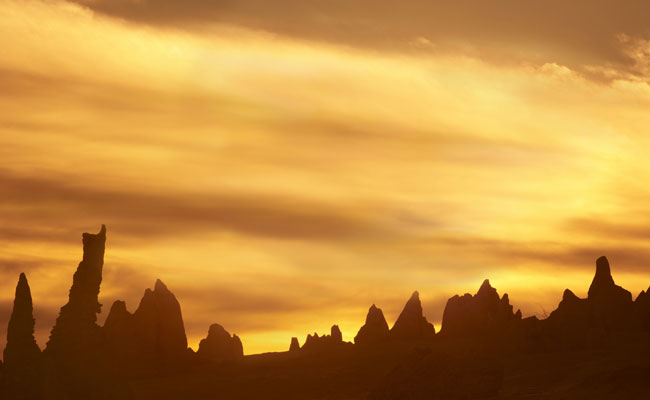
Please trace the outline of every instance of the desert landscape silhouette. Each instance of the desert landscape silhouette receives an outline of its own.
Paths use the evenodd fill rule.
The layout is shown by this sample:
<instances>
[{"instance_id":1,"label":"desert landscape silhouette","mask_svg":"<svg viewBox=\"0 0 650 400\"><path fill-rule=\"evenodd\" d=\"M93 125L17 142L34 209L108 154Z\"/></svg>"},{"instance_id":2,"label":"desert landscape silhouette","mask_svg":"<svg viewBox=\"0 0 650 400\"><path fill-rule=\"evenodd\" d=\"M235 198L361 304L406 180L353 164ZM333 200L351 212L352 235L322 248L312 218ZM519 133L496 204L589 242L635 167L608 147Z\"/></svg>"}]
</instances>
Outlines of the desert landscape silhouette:
<instances>
[{"instance_id":1,"label":"desert landscape silhouette","mask_svg":"<svg viewBox=\"0 0 650 400\"><path fill-rule=\"evenodd\" d=\"M156 280L153 290L147 288L135 312L130 313L122 300L114 302L102 327L96 321L102 306L97 300L101 287L107 229L103 224L98 234L83 233L83 257L73 277L68 303L62 306L45 348L40 350L35 341L32 297L26 274L19 275L0 373L1 399L397 399L644 399L650 396L650 294L643 290L634 300L630 292L615 284L607 257L598 258L587 298L581 299L566 288L556 309L545 319L523 318L520 310L515 311L507 294L499 295L486 279L475 294L455 295L446 302L440 332L424 317L418 291L414 291L390 329L381 309L371 304L365 321L351 343L343 341L340 328L333 324L329 334L309 334L301 346L297 337L287 338L287 352L244 355L241 339L217 323L210 323L208 332L196 351L188 347L180 304L162 281Z\"/></svg>"}]
</instances>

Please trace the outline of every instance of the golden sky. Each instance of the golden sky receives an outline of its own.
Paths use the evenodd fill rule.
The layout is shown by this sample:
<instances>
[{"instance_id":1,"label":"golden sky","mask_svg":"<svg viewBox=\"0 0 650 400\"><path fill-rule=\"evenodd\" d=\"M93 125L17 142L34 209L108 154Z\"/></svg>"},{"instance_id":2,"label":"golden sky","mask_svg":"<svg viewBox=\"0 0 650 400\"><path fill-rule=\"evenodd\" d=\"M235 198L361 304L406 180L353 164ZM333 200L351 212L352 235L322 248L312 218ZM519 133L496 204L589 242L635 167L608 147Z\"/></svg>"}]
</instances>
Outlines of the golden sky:
<instances>
[{"instance_id":1,"label":"golden sky","mask_svg":"<svg viewBox=\"0 0 650 400\"><path fill-rule=\"evenodd\" d=\"M643 0L526 2L511 0L452 2L441 1L311 1L215 0L101 0L79 1L0 0L0 344L2 348L18 274L26 271L34 297L38 342L43 346L60 306L65 304L72 276L81 257L81 232L97 232L103 222L108 228L101 322L115 299L123 299L133 312L145 289L161 278L181 302L189 341L194 348L213 322L241 336L246 354L288 349L290 337L328 331L331 324L340 324L345 340L352 340L372 303L384 309L390 325L414 289L420 291L426 316L439 328L444 304L455 293L475 292L486 277L526 315L543 315L555 308L565 287L585 297L598 255L608 255L616 281L636 294L650 285L650 186L650 30L650 5Z\"/></svg>"}]
</instances>

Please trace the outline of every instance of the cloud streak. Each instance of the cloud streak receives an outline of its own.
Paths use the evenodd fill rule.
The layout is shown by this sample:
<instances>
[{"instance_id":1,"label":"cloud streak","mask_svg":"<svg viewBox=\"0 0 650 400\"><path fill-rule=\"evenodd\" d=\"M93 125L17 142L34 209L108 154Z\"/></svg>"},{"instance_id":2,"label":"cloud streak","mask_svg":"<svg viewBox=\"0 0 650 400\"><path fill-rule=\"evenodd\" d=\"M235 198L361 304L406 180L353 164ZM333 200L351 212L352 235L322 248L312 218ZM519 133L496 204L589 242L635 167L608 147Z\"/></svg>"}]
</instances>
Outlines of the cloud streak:
<instances>
[{"instance_id":1,"label":"cloud streak","mask_svg":"<svg viewBox=\"0 0 650 400\"><path fill-rule=\"evenodd\" d=\"M326 41L357 46L404 51L442 51L446 48L475 48L476 53L492 59L508 59L508 52L547 62L555 62L576 67L591 65L609 65L633 75L648 77L618 37L623 34L643 39L650 39L646 21L650 15L650 7L644 0L627 0L615 3L580 0L568 3L561 1L474 0L467 2L453 2L438 0L425 2L414 0L403 1L381 0L310 2L287 0L269 2L261 0L228 1L220 0L196 0L181 2L170 0L108 0L90 1L78 0L96 11L135 21L184 29L209 24L226 24L264 30L294 38Z\"/></svg>"}]
</instances>

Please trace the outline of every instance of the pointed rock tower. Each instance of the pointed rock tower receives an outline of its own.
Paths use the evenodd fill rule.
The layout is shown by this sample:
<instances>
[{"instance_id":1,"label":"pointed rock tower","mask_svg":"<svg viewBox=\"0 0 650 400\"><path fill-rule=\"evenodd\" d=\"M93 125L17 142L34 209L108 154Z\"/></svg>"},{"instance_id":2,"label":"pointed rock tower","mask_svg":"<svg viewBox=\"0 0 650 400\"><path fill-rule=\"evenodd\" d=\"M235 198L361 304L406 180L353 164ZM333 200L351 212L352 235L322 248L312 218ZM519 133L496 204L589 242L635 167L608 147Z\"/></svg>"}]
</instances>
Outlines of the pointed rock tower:
<instances>
[{"instance_id":1,"label":"pointed rock tower","mask_svg":"<svg viewBox=\"0 0 650 400\"><path fill-rule=\"evenodd\" d=\"M5 381L7 386L0 390L7 394L16 398L38 398L40 391L40 360L41 352L34 338L34 324L32 299L29 285L25 274L21 273L16 287L14 305L8 326L7 337L7 344L4 351L4 361L3 372L7 377Z\"/></svg>"},{"instance_id":2,"label":"pointed rock tower","mask_svg":"<svg viewBox=\"0 0 650 400\"><path fill-rule=\"evenodd\" d=\"M630 292L615 284L607 258L603 256L596 260L596 272L588 292L588 300L597 319L602 321L607 328L615 330L624 329L630 326L632 322L632 310L633 306L632 297Z\"/></svg>"},{"instance_id":3,"label":"pointed rock tower","mask_svg":"<svg viewBox=\"0 0 650 400\"><path fill-rule=\"evenodd\" d=\"M443 313L443 318L441 330L441 335L456 337L469 337L501 332L507 329L511 321L521 319L521 312L514 313L507 294L500 298L497 292L486 278L475 296L466 293L463 297L457 295L449 299Z\"/></svg>"},{"instance_id":4,"label":"pointed rock tower","mask_svg":"<svg viewBox=\"0 0 650 400\"><path fill-rule=\"evenodd\" d=\"M606 257L602 256L596 260L596 272L588 292L588 298L595 301L601 298L607 299L607 301L624 304L631 303L632 301L632 297L630 292L615 284L611 271L609 263Z\"/></svg>"},{"instance_id":5,"label":"pointed rock tower","mask_svg":"<svg viewBox=\"0 0 650 400\"><path fill-rule=\"evenodd\" d=\"M416 290L407 302L389 334L390 338L394 340L407 341L411 341L430 340L434 338L435 334L435 329L433 325L427 321L423 314L421 303L419 298L419 294Z\"/></svg>"},{"instance_id":6,"label":"pointed rock tower","mask_svg":"<svg viewBox=\"0 0 650 400\"><path fill-rule=\"evenodd\" d=\"M633 328L638 325L634 317L635 306L628 291L616 285L612 277L609 263L606 257L599 257L596 262L596 273L589 289L587 299L580 299L569 290L565 290L562 301L546 320L542 321L542 326L550 348L557 348L569 350L578 350L586 348L601 346L612 341L620 331L625 331Z\"/></svg>"},{"instance_id":7,"label":"pointed rock tower","mask_svg":"<svg viewBox=\"0 0 650 400\"><path fill-rule=\"evenodd\" d=\"M370 308L367 315L365 323L360 329L354 339L355 344L364 346L367 345L372 345L381 343L387 340L389 335L389 328L383 313L381 309L378 308L373 304Z\"/></svg>"},{"instance_id":8,"label":"pointed rock tower","mask_svg":"<svg viewBox=\"0 0 650 400\"><path fill-rule=\"evenodd\" d=\"M218 361L236 361L244 357L242 343L239 337L233 333L232 337L220 324L214 324L209 327L208 336L200 341L199 348L196 355L203 360Z\"/></svg>"}]
</instances>

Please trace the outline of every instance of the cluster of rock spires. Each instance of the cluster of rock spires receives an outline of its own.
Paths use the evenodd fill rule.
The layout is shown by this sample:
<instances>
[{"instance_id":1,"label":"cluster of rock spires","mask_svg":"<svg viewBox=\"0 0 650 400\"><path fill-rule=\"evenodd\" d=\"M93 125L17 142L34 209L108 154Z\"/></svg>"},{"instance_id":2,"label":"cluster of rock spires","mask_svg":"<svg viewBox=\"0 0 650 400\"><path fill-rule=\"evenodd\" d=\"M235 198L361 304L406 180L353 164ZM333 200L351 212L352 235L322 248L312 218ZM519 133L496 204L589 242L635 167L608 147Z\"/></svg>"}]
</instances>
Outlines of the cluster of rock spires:
<instances>
[{"instance_id":1,"label":"cluster of rock spires","mask_svg":"<svg viewBox=\"0 0 650 400\"><path fill-rule=\"evenodd\" d=\"M97 325L97 314L102 310L98 298L101 281L107 228L103 226L98 234L83 234L83 258L74 275L68 303L62 307L45 349L41 352L34 338L34 323L31 293L26 276L21 273L16 289L14 307L9 324L4 359L0 366L0 399L130 399L129 379L181 370L194 363L232 363L244 358L242 341L219 324L210 325L206 339L201 340L197 353L188 348L180 305L175 297L162 281L157 280L152 290L147 288L137 309L131 314L123 301L115 301L103 326ZM424 316L418 292L413 293L390 330L382 311L373 304L368 311L365 323L354 338L354 344L344 341L338 325L332 326L329 335L308 335L302 348L295 337L291 339L290 354L313 354L347 348L371 349L386 346L418 345L442 341L457 341L506 345L521 350L549 351L586 348L606 345L621 335L634 331L650 332L650 290L644 291L633 301L631 293L615 284L607 259L601 256L596 263L596 273L586 299L578 298L567 288L557 309L544 321L535 317L523 318L520 311L514 311L506 293L501 297L486 279L475 295L467 294L450 298L444 310L441 330L438 334ZM428 363L430 357L426 358L417 362Z\"/></svg>"},{"instance_id":2,"label":"cluster of rock spires","mask_svg":"<svg viewBox=\"0 0 650 400\"><path fill-rule=\"evenodd\" d=\"M136 311L132 314L128 312L125 302L118 300L113 304L103 327L97 324L97 316L103 306L98 302L104 260L106 229L103 224L98 234L83 233L83 257L74 275L68 303L62 307L45 349L41 352L34 337L34 320L31 293L25 273L21 274L17 285L13 310L8 327L7 342L4 352L4 362L0 364L0 399L128 399L132 396L127 383L128 378L157 374L183 368L199 359L211 361L231 361L243 357L243 347L237 335L231 336L218 324L211 325L207 339L202 340L197 354L188 348L180 305L175 297L162 281L157 280L153 290L147 288Z\"/></svg>"}]
</instances>

